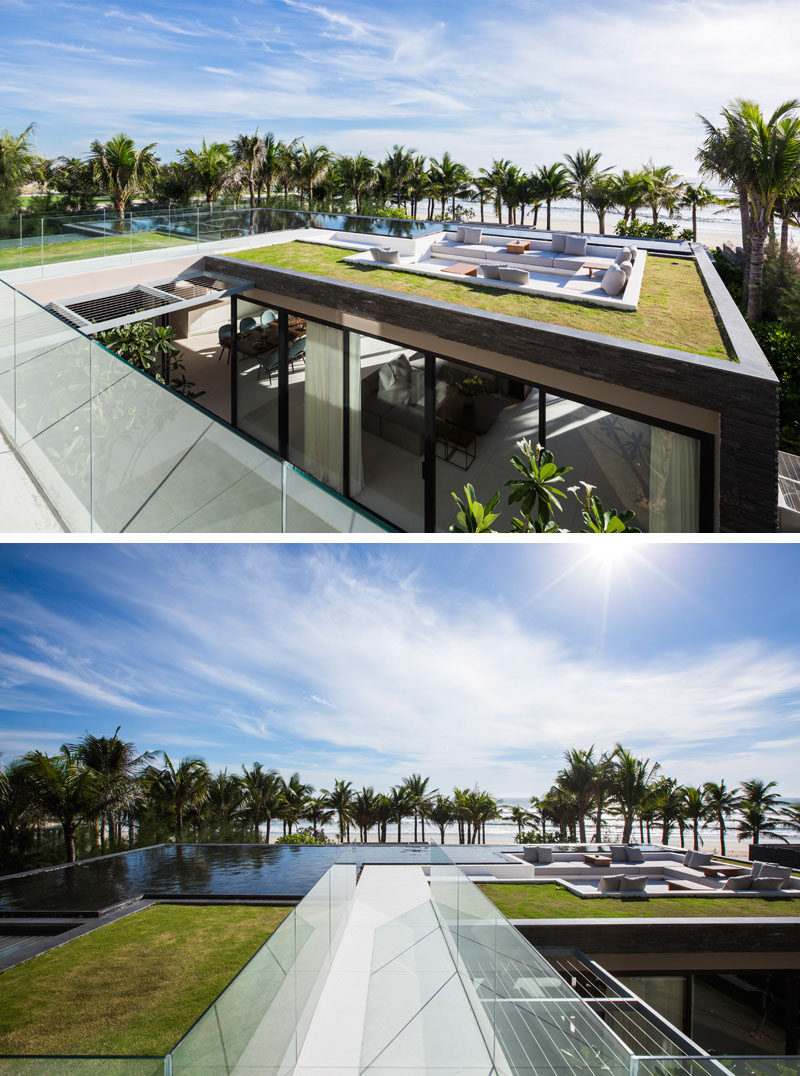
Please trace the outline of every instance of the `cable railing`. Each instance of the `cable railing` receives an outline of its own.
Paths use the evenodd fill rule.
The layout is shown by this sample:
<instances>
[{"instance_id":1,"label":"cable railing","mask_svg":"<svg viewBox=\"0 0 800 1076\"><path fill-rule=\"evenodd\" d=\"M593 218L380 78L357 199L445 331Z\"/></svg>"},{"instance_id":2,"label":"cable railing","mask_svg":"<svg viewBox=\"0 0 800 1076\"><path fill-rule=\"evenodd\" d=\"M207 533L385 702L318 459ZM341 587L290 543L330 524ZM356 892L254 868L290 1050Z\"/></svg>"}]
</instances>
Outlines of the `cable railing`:
<instances>
[{"instance_id":1,"label":"cable railing","mask_svg":"<svg viewBox=\"0 0 800 1076\"><path fill-rule=\"evenodd\" d=\"M0 281L0 428L27 466L68 531L115 533L380 533L389 528L309 476L118 357L7 284Z\"/></svg>"}]
</instances>

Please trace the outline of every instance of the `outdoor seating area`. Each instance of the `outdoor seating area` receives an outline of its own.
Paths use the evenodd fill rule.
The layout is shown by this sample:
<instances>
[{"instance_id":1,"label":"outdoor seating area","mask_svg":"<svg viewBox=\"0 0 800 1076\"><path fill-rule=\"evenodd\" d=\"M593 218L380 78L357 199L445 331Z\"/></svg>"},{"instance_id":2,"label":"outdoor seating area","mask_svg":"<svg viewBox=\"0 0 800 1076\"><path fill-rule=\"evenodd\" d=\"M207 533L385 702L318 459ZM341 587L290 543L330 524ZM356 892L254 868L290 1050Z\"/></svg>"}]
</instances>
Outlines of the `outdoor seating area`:
<instances>
[{"instance_id":1,"label":"outdoor seating area","mask_svg":"<svg viewBox=\"0 0 800 1076\"><path fill-rule=\"evenodd\" d=\"M459 226L455 232L444 232L428 237L424 246L410 252L384 245L361 249L344 260L355 264L372 263L394 270L460 278L488 287L509 287L529 293L576 300L633 311L637 308L647 254L633 245L614 246L589 242L588 236L554 233L548 238L515 238L483 233L480 227Z\"/></svg>"},{"instance_id":2,"label":"outdoor seating area","mask_svg":"<svg viewBox=\"0 0 800 1076\"><path fill-rule=\"evenodd\" d=\"M525 846L523 852L505 852L503 858L516 866L505 868L495 864L470 869L470 876L484 881L490 870L495 880L532 883L555 882L578 897L591 898L638 893L648 895L668 896L684 894L706 897L729 897L736 894L764 896L768 894L800 898L800 876L793 875L790 868L767 863L739 863L717 860L707 853L616 844L587 851L564 849L554 845Z\"/></svg>"}]
</instances>

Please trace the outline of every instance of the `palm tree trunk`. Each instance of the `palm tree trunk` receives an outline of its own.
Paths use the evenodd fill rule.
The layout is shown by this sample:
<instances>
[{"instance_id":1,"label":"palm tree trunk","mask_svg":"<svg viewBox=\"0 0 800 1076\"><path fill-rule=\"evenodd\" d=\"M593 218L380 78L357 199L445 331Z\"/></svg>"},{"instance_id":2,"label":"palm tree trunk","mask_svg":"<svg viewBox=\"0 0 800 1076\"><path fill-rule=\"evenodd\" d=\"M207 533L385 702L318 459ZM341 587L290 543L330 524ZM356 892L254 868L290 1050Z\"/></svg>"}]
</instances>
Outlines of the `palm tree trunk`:
<instances>
[{"instance_id":1,"label":"palm tree trunk","mask_svg":"<svg viewBox=\"0 0 800 1076\"><path fill-rule=\"evenodd\" d=\"M539 206L537 203L534 207L534 215L533 228L535 229L537 228L538 220Z\"/></svg>"},{"instance_id":2,"label":"palm tree trunk","mask_svg":"<svg viewBox=\"0 0 800 1076\"><path fill-rule=\"evenodd\" d=\"M421 837L422 843L425 843L425 820L424 813L421 817Z\"/></svg>"},{"instance_id":3,"label":"palm tree trunk","mask_svg":"<svg viewBox=\"0 0 800 1076\"><path fill-rule=\"evenodd\" d=\"M694 849L695 851L699 850L699 819L695 818L693 823L694 845Z\"/></svg>"},{"instance_id":4,"label":"palm tree trunk","mask_svg":"<svg viewBox=\"0 0 800 1076\"><path fill-rule=\"evenodd\" d=\"M720 841L721 855L724 857L726 853L725 844L725 834L724 821L720 816L719 823Z\"/></svg>"},{"instance_id":5,"label":"palm tree trunk","mask_svg":"<svg viewBox=\"0 0 800 1076\"><path fill-rule=\"evenodd\" d=\"M270 840L270 834L271 818L269 815L266 820L265 843L269 844Z\"/></svg>"},{"instance_id":6,"label":"palm tree trunk","mask_svg":"<svg viewBox=\"0 0 800 1076\"><path fill-rule=\"evenodd\" d=\"M785 261L788 251L789 225L788 219L782 217L781 225L780 248L780 257L782 262Z\"/></svg>"},{"instance_id":7,"label":"palm tree trunk","mask_svg":"<svg viewBox=\"0 0 800 1076\"><path fill-rule=\"evenodd\" d=\"M480 201L480 222L484 224L484 202L482 198Z\"/></svg>"},{"instance_id":8,"label":"palm tree trunk","mask_svg":"<svg viewBox=\"0 0 800 1076\"><path fill-rule=\"evenodd\" d=\"M418 837L418 815L416 809L414 812L414 842L417 843Z\"/></svg>"},{"instance_id":9,"label":"palm tree trunk","mask_svg":"<svg viewBox=\"0 0 800 1076\"><path fill-rule=\"evenodd\" d=\"M693 203L692 208L692 220L693 240L697 243L697 223L696 219L697 207L696 203Z\"/></svg>"},{"instance_id":10,"label":"palm tree trunk","mask_svg":"<svg viewBox=\"0 0 800 1076\"><path fill-rule=\"evenodd\" d=\"M401 830L402 816L398 816L397 823L397 843L400 844L401 842Z\"/></svg>"},{"instance_id":11,"label":"palm tree trunk","mask_svg":"<svg viewBox=\"0 0 800 1076\"><path fill-rule=\"evenodd\" d=\"M753 231L751 238L749 282L749 291L747 303L747 315L750 320L756 322L761 320L763 303L762 290L764 255L764 245L766 237L766 230L759 229Z\"/></svg>"},{"instance_id":12,"label":"palm tree trunk","mask_svg":"<svg viewBox=\"0 0 800 1076\"><path fill-rule=\"evenodd\" d=\"M183 822L183 815L182 808L179 804L176 808L176 814L175 818L176 824L176 838L179 842L182 838Z\"/></svg>"},{"instance_id":13,"label":"palm tree trunk","mask_svg":"<svg viewBox=\"0 0 800 1076\"><path fill-rule=\"evenodd\" d=\"M547 198L546 205L546 230L549 231L551 230L551 200Z\"/></svg>"},{"instance_id":14,"label":"palm tree trunk","mask_svg":"<svg viewBox=\"0 0 800 1076\"><path fill-rule=\"evenodd\" d=\"M75 861L75 826L73 820L70 819L62 823L62 827L65 845L66 859L67 864Z\"/></svg>"},{"instance_id":15,"label":"palm tree trunk","mask_svg":"<svg viewBox=\"0 0 800 1076\"><path fill-rule=\"evenodd\" d=\"M581 193L580 204L580 230L582 234L584 231L584 198Z\"/></svg>"},{"instance_id":16,"label":"palm tree trunk","mask_svg":"<svg viewBox=\"0 0 800 1076\"><path fill-rule=\"evenodd\" d=\"M598 217L599 229L601 235L605 233L605 217L606 215L605 210L598 210L597 213Z\"/></svg>"},{"instance_id":17,"label":"palm tree trunk","mask_svg":"<svg viewBox=\"0 0 800 1076\"><path fill-rule=\"evenodd\" d=\"M746 190L739 189L739 204L744 258L743 269L743 301L746 307L749 301L751 242L751 229L750 208Z\"/></svg>"},{"instance_id":18,"label":"palm tree trunk","mask_svg":"<svg viewBox=\"0 0 800 1076\"><path fill-rule=\"evenodd\" d=\"M582 813L579 819L579 838L581 843L586 843L586 835L585 818Z\"/></svg>"}]
</instances>

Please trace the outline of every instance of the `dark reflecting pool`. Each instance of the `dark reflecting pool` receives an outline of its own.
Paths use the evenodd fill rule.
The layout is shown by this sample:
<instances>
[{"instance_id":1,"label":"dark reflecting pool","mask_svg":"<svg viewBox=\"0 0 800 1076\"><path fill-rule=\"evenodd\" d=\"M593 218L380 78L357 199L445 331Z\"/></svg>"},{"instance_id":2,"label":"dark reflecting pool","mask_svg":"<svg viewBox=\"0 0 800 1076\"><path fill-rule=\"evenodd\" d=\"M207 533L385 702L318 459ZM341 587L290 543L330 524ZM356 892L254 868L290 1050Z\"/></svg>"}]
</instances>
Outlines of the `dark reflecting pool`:
<instances>
[{"instance_id":1,"label":"dark reflecting pool","mask_svg":"<svg viewBox=\"0 0 800 1076\"><path fill-rule=\"evenodd\" d=\"M305 846L185 844L158 846L90 860L73 867L61 867L33 873L24 877L0 881L0 911L96 911L145 894L202 896L210 895L259 897L303 896L331 865L351 853L359 866L366 862L429 863L430 848L404 845ZM447 853L462 863L504 861L499 846L446 846Z\"/></svg>"}]
</instances>

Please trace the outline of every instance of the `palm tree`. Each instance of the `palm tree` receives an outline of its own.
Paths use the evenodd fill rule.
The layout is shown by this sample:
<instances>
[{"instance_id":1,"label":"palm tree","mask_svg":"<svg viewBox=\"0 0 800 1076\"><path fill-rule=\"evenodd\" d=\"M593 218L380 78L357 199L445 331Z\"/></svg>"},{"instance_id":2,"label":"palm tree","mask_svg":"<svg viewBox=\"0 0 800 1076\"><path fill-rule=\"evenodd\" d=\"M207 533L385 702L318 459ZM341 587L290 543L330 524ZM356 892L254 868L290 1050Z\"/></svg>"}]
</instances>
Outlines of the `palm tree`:
<instances>
[{"instance_id":1,"label":"palm tree","mask_svg":"<svg viewBox=\"0 0 800 1076\"><path fill-rule=\"evenodd\" d=\"M737 806L740 817L739 836L750 839L752 844L758 845L762 836L784 839L774 829L782 821L780 810L785 804L779 795L771 790L778 787L774 781L765 782L756 778L741 782L740 795Z\"/></svg>"},{"instance_id":2,"label":"palm tree","mask_svg":"<svg viewBox=\"0 0 800 1076\"><path fill-rule=\"evenodd\" d=\"M344 844L346 831L349 840L349 825L353 821L352 810L354 795L352 782L336 779L333 790L322 789L321 793L329 807L337 813L339 830L339 842Z\"/></svg>"},{"instance_id":3,"label":"palm tree","mask_svg":"<svg viewBox=\"0 0 800 1076\"><path fill-rule=\"evenodd\" d=\"M240 780L243 793L243 809L251 821L254 833L257 839L260 825L266 823L265 841L269 844L271 822L273 818L278 817L282 801L282 780L275 769L265 769L260 762L255 761L250 769L242 764L242 776Z\"/></svg>"},{"instance_id":4,"label":"palm tree","mask_svg":"<svg viewBox=\"0 0 800 1076\"><path fill-rule=\"evenodd\" d=\"M422 841L425 842L424 826L426 814L432 802L432 798L438 790L428 790L429 777L424 778L418 774L413 774L404 780L404 785L407 791L409 805L414 816L414 841L417 842L417 822L421 819L422 827Z\"/></svg>"},{"instance_id":5,"label":"palm tree","mask_svg":"<svg viewBox=\"0 0 800 1076\"><path fill-rule=\"evenodd\" d=\"M284 197L284 202L288 201L288 194L289 188L297 179L298 155L297 144L299 139L295 138L291 143L279 142L276 152L277 173L283 187Z\"/></svg>"},{"instance_id":6,"label":"palm tree","mask_svg":"<svg viewBox=\"0 0 800 1076\"><path fill-rule=\"evenodd\" d=\"M763 301L762 294L764 247L777 201L781 196L790 192L797 182L800 171L800 117L794 114L800 107L800 100L792 99L784 102L766 119L757 103L739 98L730 108L722 110L727 126L717 129L701 116L708 135L699 155L702 168L715 171L725 180L734 182L740 195L745 197L749 212L750 241L747 298L747 315L753 321L761 320Z\"/></svg>"},{"instance_id":7,"label":"palm tree","mask_svg":"<svg viewBox=\"0 0 800 1076\"><path fill-rule=\"evenodd\" d=\"M572 180L574 192L580 197L580 232L584 233L584 207L590 190L610 168L598 169L601 153L593 153L589 150L579 149L574 156L565 155L568 173Z\"/></svg>"},{"instance_id":8,"label":"palm tree","mask_svg":"<svg viewBox=\"0 0 800 1076\"><path fill-rule=\"evenodd\" d=\"M636 758L618 742L611 756L614 761L612 777L612 793L623 817L622 843L628 843L631 837L634 818L660 768L659 762L651 763L649 759L642 760Z\"/></svg>"},{"instance_id":9,"label":"palm tree","mask_svg":"<svg viewBox=\"0 0 800 1076\"><path fill-rule=\"evenodd\" d=\"M693 240L697 242L697 210L719 202L718 198L703 184L688 184L684 185L682 205L692 208L692 224Z\"/></svg>"},{"instance_id":10,"label":"palm tree","mask_svg":"<svg viewBox=\"0 0 800 1076\"><path fill-rule=\"evenodd\" d=\"M532 822L534 818L534 813L520 806L512 806L508 812L508 819L513 822L517 827L518 833L518 837L521 841L523 831L523 827Z\"/></svg>"},{"instance_id":11,"label":"palm tree","mask_svg":"<svg viewBox=\"0 0 800 1076\"><path fill-rule=\"evenodd\" d=\"M596 214L598 218L598 230L601 235L605 233L605 222L606 214L617 207L617 188L614 176L601 176L588 189L586 193L586 202Z\"/></svg>"},{"instance_id":12,"label":"palm tree","mask_svg":"<svg viewBox=\"0 0 800 1076\"><path fill-rule=\"evenodd\" d=\"M320 797L312 797L306 799L301 812L298 817L311 822L314 836L318 837L323 826L331 820L335 812L329 808L324 798Z\"/></svg>"},{"instance_id":13,"label":"palm tree","mask_svg":"<svg viewBox=\"0 0 800 1076\"><path fill-rule=\"evenodd\" d=\"M436 190L441 204L441 215L444 219L447 199L451 198L451 217L455 218L455 202L457 197L469 183L469 172L464 165L454 160L449 152L445 152L441 160L431 158L428 172L432 183Z\"/></svg>"},{"instance_id":14,"label":"palm tree","mask_svg":"<svg viewBox=\"0 0 800 1076\"><path fill-rule=\"evenodd\" d=\"M181 841L186 810L199 807L206 798L211 780L211 775L206 762L198 757L189 757L182 759L176 767L166 753L162 752L165 764L163 768L149 766L145 773L145 781L153 799L174 813L175 836L177 841Z\"/></svg>"},{"instance_id":15,"label":"palm tree","mask_svg":"<svg viewBox=\"0 0 800 1076\"><path fill-rule=\"evenodd\" d=\"M75 836L79 822L87 822L95 817L102 801L95 773L83 765L67 745L63 745L61 754L50 757L38 751L27 752L22 761L22 773L37 806L48 817L56 818L62 829L67 864L75 861Z\"/></svg>"},{"instance_id":16,"label":"palm tree","mask_svg":"<svg viewBox=\"0 0 800 1076\"><path fill-rule=\"evenodd\" d=\"M314 790L312 785L302 782L299 772L294 772L288 782L282 779L280 815L284 823L284 829L291 835L293 825L304 816L305 805L311 796Z\"/></svg>"},{"instance_id":17,"label":"palm tree","mask_svg":"<svg viewBox=\"0 0 800 1076\"><path fill-rule=\"evenodd\" d=\"M16 204L20 187L27 181L35 164L36 156L33 150L31 137L35 130L35 124L31 123L27 128L18 135L13 135L6 129L0 135L0 213L9 213Z\"/></svg>"},{"instance_id":18,"label":"palm tree","mask_svg":"<svg viewBox=\"0 0 800 1076\"><path fill-rule=\"evenodd\" d=\"M574 797L581 843L586 843L585 817L590 811L594 800L596 779L596 765L593 754L594 744L587 750L569 749L564 756L568 766L557 775L557 782L563 790Z\"/></svg>"},{"instance_id":19,"label":"palm tree","mask_svg":"<svg viewBox=\"0 0 800 1076\"><path fill-rule=\"evenodd\" d=\"M136 195L146 193L157 175L158 163L153 153L156 143L151 143L137 150L134 141L122 132L115 135L105 143L96 139L91 144L90 162L92 166L95 182L111 199L120 219L123 219L127 202Z\"/></svg>"},{"instance_id":20,"label":"palm tree","mask_svg":"<svg viewBox=\"0 0 800 1076\"><path fill-rule=\"evenodd\" d=\"M715 820L719 828L721 855L725 857L725 835L726 829L725 820L733 813L737 806L738 800L736 792L728 789L723 778L718 782L706 782L703 787L706 801L709 820Z\"/></svg>"},{"instance_id":21,"label":"palm tree","mask_svg":"<svg viewBox=\"0 0 800 1076\"><path fill-rule=\"evenodd\" d=\"M403 818L411 814L413 809L411 805L407 787L403 784L392 787L391 792L388 797L392 811L391 817L397 822L397 844L401 843L401 827Z\"/></svg>"},{"instance_id":22,"label":"palm tree","mask_svg":"<svg viewBox=\"0 0 800 1076\"><path fill-rule=\"evenodd\" d=\"M699 832L700 823L708 818L709 812L708 794L706 790L707 786L700 788L693 786L687 786L684 790L684 804L685 816L692 822L694 850L699 850L700 837Z\"/></svg>"},{"instance_id":23,"label":"palm tree","mask_svg":"<svg viewBox=\"0 0 800 1076\"><path fill-rule=\"evenodd\" d=\"M356 214L361 214L361 204L363 195L373 187L375 182L375 166L372 160L359 152L356 156L340 156L338 163L338 173L343 188L355 201L355 208Z\"/></svg>"},{"instance_id":24,"label":"palm tree","mask_svg":"<svg viewBox=\"0 0 800 1076\"><path fill-rule=\"evenodd\" d=\"M407 149L401 145L395 144L391 151L387 151L387 156L383 164L385 168L389 189L393 191L398 207L404 202L404 189L415 167L415 149Z\"/></svg>"},{"instance_id":25,"label":"palm tree","mask_svg":"<svg viewBox=\"0 0 800 1076\"><path fill-rule=\"evenodd\" d=\"M643 201L651 209L654 225L658 220L658 211L663 208L671 214L682 200L684 192L684 186L679 177L669 165L656 166L651 159L642 171L647 185Z\"/></svg>"},{"instance_id":26,"label":"palm tree","mask_svg":"<svg viewBox=\"0 0 800 1076\"><path fill-rule=\"evenodd\" d=\"M509 159L494 159L490 169L479 168L480 172L485 178L489 190L494 191L494 199L495 211L498 223L502 223L502 191L507 188L509 181L509 172L515 168Z\"/></svg>"},{"instance_id":27,"label":"palm tree","mask_svg":"<svg viewBox=\"0 0 800 1076\"><path fill-rule=\"evenodd\" d=\"M229 146L225 143L214 142L207 144L204 137L199 151L188 149L182 151L183 163L189 166L197 184L205 195L209 208L213 208L214 201L235 182L235 174L232 167L233 163Z\"/></svg>"},{"instance_id":28,"label":"palm tree","mask_svg":"<svg viewBox=\"0 0 800 1076\"><path fill-rule=\"evenodd\" d=\"M643 172L633 173L626 169L616 176L612 177L613 188L615 195L615 203L623 209L623 220L625 224L636 219L637 213L644 202L648 188L648 181Z\"/></svg>"},{"instance_id":29,"label":"palm tree","mask_svg":"<svg viewBox=\"0 0 800 1076\"><path fill-rule=\"evenodd\" d=\"M655 784L652 790L655 804L656 815L661 819L662 824L661 845L668 845L673 825L682 818L685 805L684 790L674 778L661 778Z\"/></svg>"},{"instance_id":30,"label":"palm tree","mask_svg":"<svg viewBox=\"0 0 800 1076\"><path fill-rule=\"evenodd\" d=\"M788 255L789 235L790 226L800 227L800 176L797 185L777 200L775 206L775 215L779 217L781 221L780 246L780 254L781 262L784 263Z\"/></svg>"},{"instance_id":31,"label":"palm tree","mask_svg":"<svg viewBox=\"0 0 800 1076\"><path fill-rule=\"evenodd\" d=\"M549 166L540 166L535 174L539 187L541 198L546 204L546 230L551 231L551 203L570 196L574 191L568 170L559 162Z\"/></svg>"},{"instance_id":32,"label":"palm tree","mask_svg":"<svg viewBox=\"0 0 800 1076\"><path fill-rule=\"evenodd\" d=\"M297 175L301 190L306 192L308 199L308 209L311 210L313 195L313 188L324 179L333 161L332 155L326 146L320 145L309 147L301 143L297 156Z\"/></svg>"},{"instance_id":33,"label":"palm tree","mask_svg":"<svg viewBox=\"0 0 800 1076\"><path fill-rule=\"evenodd\" d=\"M435 824L439 829L441 845L445 845L445 834L446 828L454 819L454 806L450 799L443 795L439 794L429 809L428 814L429 820Z\"/></svg>"},{"instance_id":34,"label":"palm tree","mask_svg":"<svg viewBox=\"0 0 800 1076\"><path fill-rule=\"evenodd\" d=\"M96 788L101 799L100 808L99 831L101 848L105 847L104 836L107 821L109 841L120 840L120 815L127 815L129 826L129 838L132 838L132 814L142 798L142 792L137 780L144 766L156 756L151 752L137 754L133 743L121 740L119 736L120 725L111 737L96 737L87 733L78 745L70 745L70 751L80 763L93 772L96 778Z\"/></svg>"},{"instance_id":35,"label":"palm tree","mask_svg":"<svg viewBox=\"0 0 800 1076\"><path fill-rule=\"evenodd\" d=\"M368 843L368 831L377 823L377 803L378 799L373 788L364 786L361 791L353 796L350 811L351 819L359 828L359 839L364 843Z\"/></svg>"},{"instance_id":36,"label":"palm tree","mask_svg":"<svg viewBox=\"0 0 800 1076\"><path fill-rule=\"evenodd\" d=\"M252 135L240 134L231 143L231 154L234 160L240 167L242 174L246 178L249 190L250 210L254 210L256 202L256 192L257 178L264 152L264 143L257 131Z\"/></svg>"},{"instance_id":37,"label":"palm tree","mask_svg":"<svg viewBox=\"0 0 800 1076\"><path fill-rule=\"evenodd\" d=\"M229 775L226 767L209 781L206 799L204 801L205 811L215 825L222 826L229 825L233 820L242 805L244 798L244 791L241 779L236 775Z\"/></svg>"},{"instance_id":38,"label":"palm tree","mask_svg":"<svg viewBox=\"0 0 800 1076\"><path fill-rule=\"evenodd\" d=\"M486 174L473 176L471 182L475 188L480 207L480 222L484 223L484 210L485 204L490 198L494 189L491 179Z\"/></svg>"}]
</instances>

